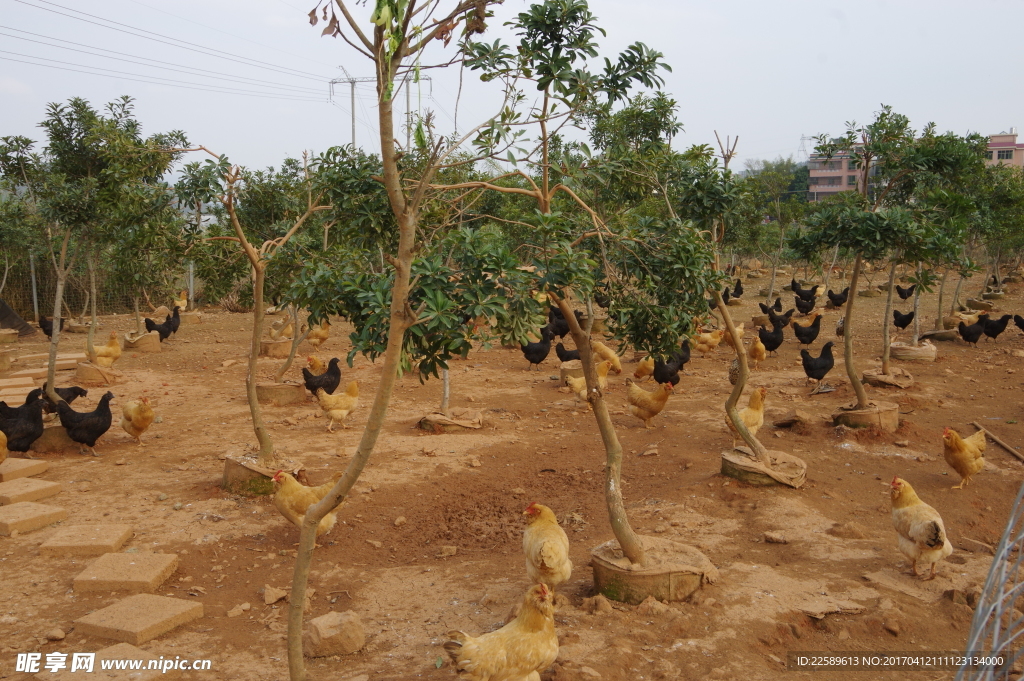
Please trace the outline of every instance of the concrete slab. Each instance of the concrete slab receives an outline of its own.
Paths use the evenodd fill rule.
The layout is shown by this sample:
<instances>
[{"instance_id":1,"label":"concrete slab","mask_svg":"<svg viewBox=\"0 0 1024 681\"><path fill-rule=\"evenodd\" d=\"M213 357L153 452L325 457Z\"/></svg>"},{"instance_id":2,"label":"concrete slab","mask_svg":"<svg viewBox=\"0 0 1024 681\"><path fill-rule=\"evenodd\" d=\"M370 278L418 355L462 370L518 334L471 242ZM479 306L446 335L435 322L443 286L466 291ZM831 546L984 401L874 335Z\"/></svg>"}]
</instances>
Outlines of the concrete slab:
<instances>
[{"instance_id":1,"label":"concrete slab","mask_svg":"<svg viewBox=\"0 0 1024 681\"><path fill-rule=\"evenodd\" d=\"M30 354L20 355L17 359L24 362L33 361L47 362L49 357L49 353L36 353ZM67 360L82 361L86 360L86 355L83 351L82 353L58 353L56 357L57 360Z\"/></svg>"},{"instance_id":2,"label":"concrete slab","mask_svg":"<svg viewBox=\"0 0 1024 681\"><path fill-rule=\"evenodd\" d=\"M13 457L9 457L0 463L0 483L22 478L38 475L45 472L48 468L48 463L43 460L29 459Z\"/></svg>"},{"instance_id":3,"label":"concrete slab","mask_svg":"<svg viewBox=\"0 0 1024 681\"><path fill-rule=\"evenodd\" d=\"M15 376L13 374L11 378L0 379L0 390L7 389L22 388L22 387L30 389L35 388L35 383L34 379L23 376Z\"/></svg>"},{"instance_id":4,"label":"concrete slab","mask_svg":"<svg viewBox=\"0 0 1024 681\"><path fill-rule=\"evenodd\" d=\"M68 517L67 511L63 508L31 502L21 502L0 507L0 536L9 535L14 531L22 533L34 530L64 520Z\"/></svg>"},{"instance_id":5,"label":"concrete slab","mask_svg":"<svg viewBox=\"0 0 1024 681\"><path fill-rule=\"evenodd\" d=\"M159 679L181 679L181 669L168 669L166 673L161 672L162 667L147 669L150 660L160 661L156 655L127 643L120 643L97 651L91 671L105 681L155 681ZM71 672L72 658L69 654L66 669L53 673L45 670L35 674L35 678L51 681L80 681L88 676L83 677L84 670ZM126 669L103 669L103 661L141 661L141 668L136 670Z\"/></svg>"},{"instance_id":6,"label":"concrete slab","mask_svg":"<svg viewBox=\"0 0 1024 681\"><path fill-rule=\"evenodd\" d=\"M11 375L12 378L23 377L34 379L45 378L47 375L47 368L43 367L44 368L37 368L25 369L14 372Z\"/></svg>"},{"instance_id":7,"label":"concrete slab","mask_svg":"<svg viewBox=\"0 0 1024 681\"><path fill-rule=\"evenodd\" d=\"M115 591L125 591L133 593L150 593L160 586L176 569L178 561L176 554L149 553L106 553L97 559L77 576L73 579L73 587L76 592Z\"/></svg>"},{"instance_id":8,"label":"concrete slab","mask_svg":"<svg viewBox=\"0 0 1024 681\"><path fill-rule=\"evenodd\" d=\"M122 641L136 645L140 645L180 626L203 616L203 604L196 602L149 594L137 594L121 600L112 605L75 620L77 633Z\"/></svg>"},{"instance_id":9,"label":"concrete slab","mask_svg":"<svg viewBox=\"0 0 1024 681\"><path fill-rule=\"evenodd\" d=\"M132 535L132 526L120 524L89 524L64 526L40 546L40 554L44 556L93 556L117 552Z\"/></svg>"},{"instance_id":10,"label":"concrete slab","mask_svg":"<svg viewBox=\"0 0 1024 681\"><path fill-rule=\"evenodd\" d=\"M0 505L7 505L22 502L30 502L56 495L63 489L60 483L32 478L23 477L15 480L0 483Z\"/></svg>"}]
</instances>

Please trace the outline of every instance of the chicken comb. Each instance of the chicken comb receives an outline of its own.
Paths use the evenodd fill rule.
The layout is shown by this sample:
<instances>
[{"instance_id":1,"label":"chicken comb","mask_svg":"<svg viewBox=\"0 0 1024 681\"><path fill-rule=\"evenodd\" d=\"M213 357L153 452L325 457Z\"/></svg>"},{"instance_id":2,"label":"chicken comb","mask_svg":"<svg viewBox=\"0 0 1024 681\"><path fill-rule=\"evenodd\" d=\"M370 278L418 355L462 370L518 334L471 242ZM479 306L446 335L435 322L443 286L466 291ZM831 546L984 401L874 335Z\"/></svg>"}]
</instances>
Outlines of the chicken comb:
<instances>
[{"instance_id":1,"label":"chicken comb","mask_svg":"<svg viewBox=\"0 0 1024 681\"><path fill-rule=\"evenodd\" d=\"M894 475L894 477L891 483L890 482L891 486L895 486L899 480L899 479L898 475Z\"/></svg>"}]
</instances>

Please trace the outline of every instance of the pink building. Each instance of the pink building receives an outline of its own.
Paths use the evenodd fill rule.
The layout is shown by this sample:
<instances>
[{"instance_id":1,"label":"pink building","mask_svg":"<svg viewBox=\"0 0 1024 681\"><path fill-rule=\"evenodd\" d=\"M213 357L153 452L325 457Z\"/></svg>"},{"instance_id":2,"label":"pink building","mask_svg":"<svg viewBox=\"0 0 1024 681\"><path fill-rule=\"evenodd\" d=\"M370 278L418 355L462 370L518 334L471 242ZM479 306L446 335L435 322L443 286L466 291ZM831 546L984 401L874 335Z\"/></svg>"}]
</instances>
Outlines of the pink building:
<instances>
[{"instance_id":1,"label":"pink building","mask_svg":"<svg viewBox=\"0 0 1024 681\"><path fill-rule=\"evenodd\" d=\"M859 185L859 172L855 161L846 153L838 154L829 159L815 153L810 155L808 162L809 175L808 184L808 200L812 202L821 200L842 191L856 190Z\"/></svg>"},{"instance_id":2,"label":"pink building","mask_svg":"<svg viewBox=\"0 0 1024 681\"><path fill-rule=\"evenodd\" d=\"M989 166L1001 164L1024 167L1024 143L1017 143L1017 128L1012 127L1009 133L1004 132L990 136L985 162Z\"/></svg>"}]
</instances>

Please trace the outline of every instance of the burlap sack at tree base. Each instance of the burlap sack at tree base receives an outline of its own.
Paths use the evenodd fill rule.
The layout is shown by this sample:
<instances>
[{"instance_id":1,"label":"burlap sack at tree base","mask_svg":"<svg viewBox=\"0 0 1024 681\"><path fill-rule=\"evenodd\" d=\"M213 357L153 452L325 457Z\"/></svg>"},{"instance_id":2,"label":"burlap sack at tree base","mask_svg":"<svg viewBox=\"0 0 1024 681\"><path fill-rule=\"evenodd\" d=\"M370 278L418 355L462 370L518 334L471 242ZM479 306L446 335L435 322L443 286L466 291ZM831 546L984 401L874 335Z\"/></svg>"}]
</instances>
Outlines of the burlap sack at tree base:
<instances>
[{"instance_id":1,"label":"burlap sack at tree base","mask_svg":"<svg viewBox=\"0 0 1024 681\"><path fill-rule=\"evenodd\" d=\"M483 423L482 412L465 408L451 408L448 415L438 412L431 413L425 416L421 420L421 426L443 428L447 426L456 426L467 428L477 429L481 428Z\"/></svg>"},{"instance_id":2,"label":"burlap sack at tree base","mask_svg":"<svg viewBox=\"0 0 1024 681\"><path fill-rule=\"evenodd\" d=\"M750 448L745 446L737 446L733 450L724 452L721 457L740 469L766 475L780 483L796 488L801 487L806 480L806 463L801 459L785 452L772 450L767 451L770 461L770 465L766 465L758 460Z\"/></svg>"}]
</instances>

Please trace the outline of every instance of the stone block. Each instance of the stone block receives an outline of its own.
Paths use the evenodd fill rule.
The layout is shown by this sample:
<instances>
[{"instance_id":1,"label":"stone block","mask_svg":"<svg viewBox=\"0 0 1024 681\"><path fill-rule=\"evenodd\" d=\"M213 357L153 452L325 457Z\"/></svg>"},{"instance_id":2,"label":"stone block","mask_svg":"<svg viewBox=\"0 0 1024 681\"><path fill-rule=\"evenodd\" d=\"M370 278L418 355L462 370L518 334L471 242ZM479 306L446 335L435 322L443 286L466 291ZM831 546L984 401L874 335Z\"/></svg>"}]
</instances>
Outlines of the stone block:
<instances>
[{"instance_id":1,"label":"stone block","mask_svg":"<svg viewBox=\"0 0 1024 681\"><path fill-rule=\"evenodd\" d=\"M125 334L123 346L123 350L132 350L147 353L155 353L161 351L159 333L155 331L136 336L129 334Z\"/></svg>"},{"instance_id":2,"label":"stone block","mask_svg":"<svg viewBox=\"0 0 1024 681\"><path fill-rule=\"evenodd\" d=\"M0 505L8 505L23 502L30 502L56 495L63 489L60 483L32 478L24 477L0 483Z\"/></svg>"},{"instance_id":3,"label":"stone block","mask_svg":"<svg viewBox=\"0 0 1024 681\"><path fill-rule=\"evenodd\" d=\"M125 591L133 593L150 593L159 587L176 569L178 561L176 554L149 553L106 553L97 559L73 579L73 587L76 592L113 591Z\"/></svg>"},{"instance_id":4,"label":"stone block","mask_svg":"<svg viewBox=\"0 0 1024 681\"><path fill-rule=\"evenodd\" d=\"M9 352L5 351L0 351L0 373L8 371L10 369L12 360Z\"/></svg>"},{"instance_id":5,"label":"stone block","mask_svg":"<svg viewBox=\"0 0 1024 681\"><path fill-rule=\"evenodd\" d=\"M47 375L48 371L47 367L38 367L36 368L24 369L12 373L10 377L15 378L19 377L33 379L32 385L34 386L34 379L45 379Z\"/></svg>"},{"instance_id":6,"label":"stone block","mask_svg":"<svg viewBox=\"0 0 1024 681\"><path fill-rule=\"evenodd\" d=\"M365 643L365 633L359 618L355 613L349 611L343 613L331 612L311 620L304 633L304 649L309 657L321 657L350 654L361 649Z\"/></svg>"},{"instance_id":7,"label":"stone block","mask_svg":"<svg viewBox=\"0 0 1024 681\"><path fill-rule=\"evenodd\" d=\"M20 333L14 329L0 329L0 344L12 344L17 342Z\"/></svg>"},{"instance_id":8,"label":"stone block","mask_svg":"<svg viewBox=\"0 0 1024 681\"><path fill-rule=\"evenodd\" d=\"M221 488L234 493L252 495L268 495L274 493L274 484L272 480L275 471L263 468L246 462L230 458L225 458L225 464Z\"/></svg>"},{"instance_id":9,"label":"stone block","mask_svg":"<svg viewBox=\"0 0 1024 681\"><path fill-rule=\"evenodd\" d=\"M18 356L18 360L24 362L47 362L49 357L49 353L36 353ZM62 360L85 361L87 358L84 352L76 353L59 353L55 356L57 360Z\"/></svg>"},{"instance_id":10,"label":"stone block","mask_svg":"<svg viewBox=\"0 0 1024 681\"><path fill-rule=\"evenodd\" d=\"M22 478L38 475L45 472L48 468L48 462L40 460L10 457L0 463L0 483Z\"/></svg>"},{"instance_id":11,"label":"stone block","mask_svg":"<svg viewBox=\"0 0 1024 681\"><path fill-rule=\"evenodd\" d=\"M297 383L286 382L284 383L260 383L256 385L257 398L260 403L268 403L274 406L284 406L290 404L305 402L308 394L304 386Z\"/></svg>"},{"instance_id":12,"label":"stone block","mask_svg":"<svg viewBox=\"0 0 1024 681\"><path fill-rule=\"evenodd\" d=\"M122 641L135 645L141 645L179 626L203 617L202 603L149 594L137 594L121 600L105 608L93 612L75 621L77 633Z\"/></svg>"},{"instance_id":13,"label":"stone block","mask_svg":"<svg viewBox=\"0 0 1024 681\"><path fill-rule=\"evenodd\" d=\"M26 388L31 389L35 387L35 380L29 377L23 376L19 376L4 379L0 379L0 390L7 389L13 389Z\"/></svg>"},{"instance_id":14,"label":"stone block","mask_svg":"<svg viewBox=\"0 0 1024 681\"><path fill-rule=\"evenodd\" d=\"M189 312L185 313L179 313L180 325L181 326L197 323L202 323L202 313L196 312Z\"/></svg>"},{"instance_id":15,"label":"stone block","mask_svg":"<svg viewBox=\"0 0 1024 681\"><path fill-rule=\"evenodd\" d=\"M93 386L100 385L111 385L116 383L123 378L123 372L109 367L103 367L87 362L80 362L77 366L75 380L77 384Z\"/></svg>"},{"instance_id":16,"label":"stone block","mask_svg":"<svg viewBox=\"0 0 1024 681\"><path fill-rule=\"evenodd\" d=\"M79 452L81 447L79 444L71 440L63 426L51 426L44 429L43 434L30 445L30 450L37 453L72 452Z\"/></svg>"},{"instance_id":17,"label":"stone block","mask_svg":"<svg viewBox=\"0 0 1024 681\"><path fill-rule=\"evenodd\" d=\"M64 520L68 517L67 511L63 508L31 502L21 502L0 507L0 535L9 535L15 531L22 533L34 530Z\"/></svg>"},{"instance_id":18,"label":"stone block","mask_svg":"<svg viewBox=\"0 0 1024 681\"><path fill-rule=\"evenodd\" d=\"M93 556L117 552L132 535L132 527L121 524L88 524L62 527L40 546L40 554L44 556ZM124 554L128 555L141 555L139 554Z\"/></svg>"},{"instance_id":19,"label":"stone block","mask_svg":"<svg viewBox=\"0 0 1024 681\"><path fill-rule=\"evenodd\" d=\"M92 673L107 681L156 681L160 679L181 679L181 670L168 668L165 673L161 666L156 666L158 662L162 663L156 655L127 643L119 643L96 652ZM82 670L70 672L72 656L68 656L68 668L55 673L43 671L34 676L47 681L78 681L89 678ZM141 670L104 670L101 663L106 660L144 660ZM148 668L152 659L155 668ZM173 663L173 658L166 662Z\"/></svg>"},{"instance_id":20,"label":"stone block","mask_svg":"<svg viewBox=\"0 0 1024 681\"><path fill-rule=\"evenodd\" d=\"M262 340L260 346L260 356L274 358L287 358L290 353L292 344L292 338L279 340Z\"/></svg>"}]
</instances>

